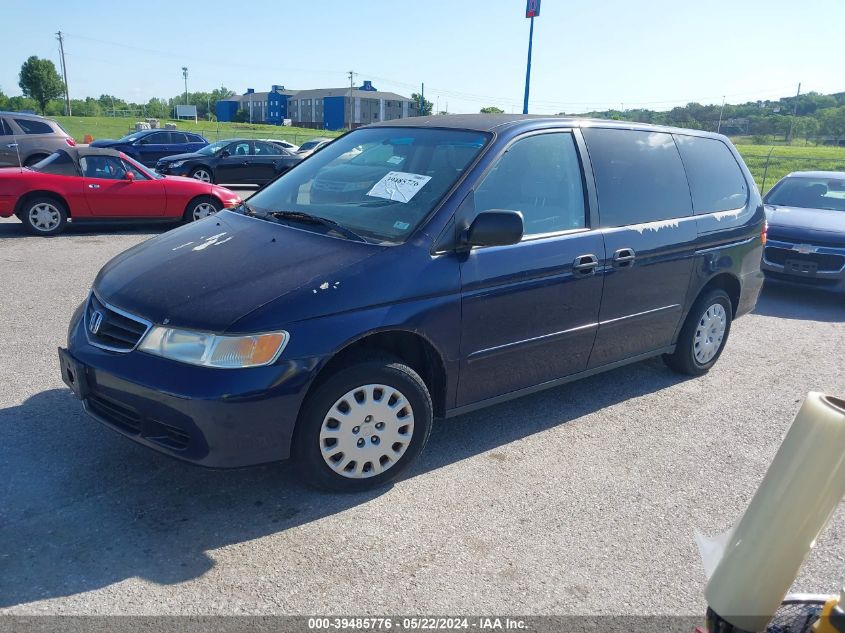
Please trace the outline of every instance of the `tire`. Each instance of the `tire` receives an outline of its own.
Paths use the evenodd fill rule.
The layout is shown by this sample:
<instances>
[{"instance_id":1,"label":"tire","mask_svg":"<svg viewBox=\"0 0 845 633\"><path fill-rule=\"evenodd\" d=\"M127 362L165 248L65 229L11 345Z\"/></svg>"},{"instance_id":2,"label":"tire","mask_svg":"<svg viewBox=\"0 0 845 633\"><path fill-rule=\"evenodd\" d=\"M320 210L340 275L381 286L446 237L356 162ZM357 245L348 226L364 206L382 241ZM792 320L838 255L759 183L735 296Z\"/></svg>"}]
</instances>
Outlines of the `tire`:
<instances>
[{"instance_id":1,"label":"tire","mask_svg":"<svg viewBox=\"0 0 845 633\"><path fill-rule=\"evenodd\" d=\"M730 299L725 291L716 289L708 292L697 299L690 311L679 335L675 352L662 356L668 366L677 372L695 376L702 375L708 372L719 358L727 342L732 322L733 307Z\"/></svg>"},{"instance_id":2,"label":"tire","mask_svg":"<svg viewBox=\"0 0 845 633\"><path fill-rule=\"evenodd\" d=\"M186 208L182 219L187 223L203 219L217 213L222 209L222 205L216 198L210 197L199 197L191 201Z\"/></svg>"},{"instance_id":3,"label":"tire","mask_svg":"<svg viewBox=\"0 0 845 633\"><path fill-rule=\"evenodd\" d=\"M360 361L339 370L317 387L302 407L294 436L292 454L307 483L319 488L336 491L355 492L377 488L399 477L422 451L429 438L433 419L432 401L426 385L415 371L395 358L381 357ZM338 450L329 452L334 447Z\"/></svg>"},{"instance_id":4,"label":"tire","mask_svg":"<svg viewBox=\"0 0 845 633\"><path fill-rule=\"evenodd\" d=\"M18 216L30 234L42 236L53 236L62 233L66 227L68 215L65 204L54 198L42 196L29 199L22 207Z\"/></svg>"},{"instance_id":5,"label":"tire","mask_svg":"<svg viewBox=\"0 0 845 633\"><path fill-rule=\"evenodd\" d=\"M24 167L30 167L34 165L47 157L47 154L38 154L28 157L24 162Z\"/></svg>"},{"instance_id":6,"label":"tire","mask_svg":"<svg viewBox=\"0 0 845 633\"><path fill-rule=\"evenodd\" d=\"M190 172L190 177L213 185L215 181L213 172L209 167L201 166L194 169Z\"/></svg>"}]
</instances>

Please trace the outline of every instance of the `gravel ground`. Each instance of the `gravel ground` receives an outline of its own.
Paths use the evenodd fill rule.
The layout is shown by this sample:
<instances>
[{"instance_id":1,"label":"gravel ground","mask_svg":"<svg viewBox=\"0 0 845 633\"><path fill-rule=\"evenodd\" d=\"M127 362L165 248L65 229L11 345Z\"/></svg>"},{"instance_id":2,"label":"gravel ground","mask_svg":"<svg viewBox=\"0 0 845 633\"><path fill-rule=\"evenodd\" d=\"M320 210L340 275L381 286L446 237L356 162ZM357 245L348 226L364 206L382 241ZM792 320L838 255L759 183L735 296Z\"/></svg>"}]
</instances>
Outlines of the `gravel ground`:
<instances>
[{"instance_id":1,"label":"gravel ground","mask_svg":"<svg viewBox=\"0 0 845 633\"><path fill-rule=\"evenodd\" d=\"M15 220L0 221L1 319L5 336L0 339L0 492L0 614L396 614L400 613L639 614L702 614L704 577L692 535L695 527L711 534L728 528L746 506L807 390L844 394L842 360L845 356L845 300L806 292L766 289L755 312L737 321L722 359L707 376L690 380L674 375L657 359L436 424L429 446L409 477L386 490L360 495L327 495L304 487L287 464L220 473L182 464L138 446L86 418L59 378L55 348L63 344L70 313L85 296L98 269L111 257L155 232L80 229L50 240L28 237ZM802 571L794 590L833 592L843 583L845 514L840 507Z\"/></svg>"}]
</instances>

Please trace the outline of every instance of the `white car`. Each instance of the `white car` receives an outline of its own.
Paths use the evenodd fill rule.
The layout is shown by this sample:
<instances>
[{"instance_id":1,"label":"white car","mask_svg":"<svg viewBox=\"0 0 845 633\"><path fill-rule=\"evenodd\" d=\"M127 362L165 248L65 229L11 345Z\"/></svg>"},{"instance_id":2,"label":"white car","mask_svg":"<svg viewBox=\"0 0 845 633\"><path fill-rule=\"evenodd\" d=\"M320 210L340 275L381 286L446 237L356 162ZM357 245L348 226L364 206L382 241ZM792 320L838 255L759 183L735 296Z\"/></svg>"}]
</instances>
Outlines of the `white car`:
<instances>
[{"instance_id":1,"label":"white car","mask_svg":"<svg viewBox=\"0 0 845 633\"><path fill-rule=\"evenodd\" d=\"M261 140L275 144L281 146L286 149L290 151L295 153L299 150L299 146L295 144L285 140L279 139L259 139Z\"/></svg>"}]
</instances>

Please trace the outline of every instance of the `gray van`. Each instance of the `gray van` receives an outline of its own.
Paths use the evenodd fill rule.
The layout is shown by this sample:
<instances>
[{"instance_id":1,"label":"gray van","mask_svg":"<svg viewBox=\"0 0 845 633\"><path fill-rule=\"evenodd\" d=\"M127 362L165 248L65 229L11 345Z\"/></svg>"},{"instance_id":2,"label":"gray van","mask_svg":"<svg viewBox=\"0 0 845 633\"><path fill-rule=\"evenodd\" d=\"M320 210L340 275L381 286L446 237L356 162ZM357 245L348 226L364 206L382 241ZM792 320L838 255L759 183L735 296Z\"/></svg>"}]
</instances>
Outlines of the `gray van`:
<instances>
[{"instance_id":1,"label":"gray van","mask_svg":"<svg viewBox=\"0 0 845 633\"><path fill-rule=\"evenodd\" d=\"M0 167L19 166L32 166L58 150L76 145L75 141L56 121L32 114L0 111Z\"/></svg>"}]
</instances>

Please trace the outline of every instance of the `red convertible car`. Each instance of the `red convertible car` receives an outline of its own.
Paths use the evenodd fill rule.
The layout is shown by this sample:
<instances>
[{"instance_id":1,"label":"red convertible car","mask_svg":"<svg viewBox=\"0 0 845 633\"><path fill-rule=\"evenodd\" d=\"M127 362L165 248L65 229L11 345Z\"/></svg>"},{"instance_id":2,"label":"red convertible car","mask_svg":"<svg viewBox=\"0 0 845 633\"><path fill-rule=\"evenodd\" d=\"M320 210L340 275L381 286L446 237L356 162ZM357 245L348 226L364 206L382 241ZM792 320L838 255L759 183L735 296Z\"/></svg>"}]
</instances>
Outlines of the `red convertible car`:
<instances>
[{"instance_id":1,"label":"red convertible car","mask_svg":"<svg viewBox=\"0 0 845 633\"><path fill-rule=\"evenodd\" d=\"M240 197L230 190L194 179L156 174L118 151L100 148L79 147L60 150L31 167L0 169L0 217L17 216L29 232L38 235L54 235L63 231L69 219L73 222L92 221L194 221L241 203Z\"/></svg>"}]
</instances>

